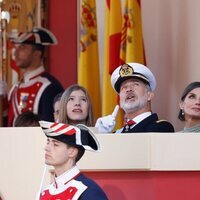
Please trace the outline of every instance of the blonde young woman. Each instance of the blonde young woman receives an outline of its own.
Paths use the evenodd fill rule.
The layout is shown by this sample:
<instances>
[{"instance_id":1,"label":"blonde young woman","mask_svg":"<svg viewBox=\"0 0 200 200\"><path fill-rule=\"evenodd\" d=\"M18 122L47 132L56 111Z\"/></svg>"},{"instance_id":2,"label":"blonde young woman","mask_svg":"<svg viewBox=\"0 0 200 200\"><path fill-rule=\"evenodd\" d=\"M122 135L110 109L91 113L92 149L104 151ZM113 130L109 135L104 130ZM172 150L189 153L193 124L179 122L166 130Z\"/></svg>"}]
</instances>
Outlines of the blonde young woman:
<instances>
[{"instance_id":1,"label":"blonde young woman","mask_svg":"<svg viewBox=\"0 0 200 200\"><path fill-rule=\"evenodd\" d=\"M179 116L178 116L181 121L184 121L184 129L180 132L199 132L200 134L200 82L193 82L189 84L184 90L181 97L180 107Z\"/></svg>"},{"instance_id":2,"label":"blonde young woman","mask_svg":"<svg viewBox=\"0 0 200 200\"><path fill-rule=\"evenodd\" d=\"M64 91L64 92L61 97L58 121L61 123L65 123L73 125L80 124L84 124L88 126L94 126L94 121L92 103L89 95L85 88L79 85L75 84L70 86Z\"/></svg>"}]
</instances>

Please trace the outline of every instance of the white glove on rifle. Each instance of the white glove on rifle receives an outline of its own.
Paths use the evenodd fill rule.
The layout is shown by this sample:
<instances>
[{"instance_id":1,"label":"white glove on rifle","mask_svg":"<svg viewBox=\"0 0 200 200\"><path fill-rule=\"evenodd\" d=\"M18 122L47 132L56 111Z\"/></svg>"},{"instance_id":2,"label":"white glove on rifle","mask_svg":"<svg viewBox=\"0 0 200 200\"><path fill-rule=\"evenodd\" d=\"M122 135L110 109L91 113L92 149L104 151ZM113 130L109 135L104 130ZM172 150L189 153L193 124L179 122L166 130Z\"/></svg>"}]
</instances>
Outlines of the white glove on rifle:
<instances>
[{"instance_id":1,"label":"white glove on rifle","mask_svg":"<svg viewBox=\"0 0 200 200\"><path fill-rule=\"evenodd\" d=\"M107 133L112 132L114 128L116 123L115 119L117 115L119 109L119 105L116 105L116 106L112 114L110 115L105 116L97 119L95 126L98 130L98 132L103 133Z\"/></svg>"}]
</instances>

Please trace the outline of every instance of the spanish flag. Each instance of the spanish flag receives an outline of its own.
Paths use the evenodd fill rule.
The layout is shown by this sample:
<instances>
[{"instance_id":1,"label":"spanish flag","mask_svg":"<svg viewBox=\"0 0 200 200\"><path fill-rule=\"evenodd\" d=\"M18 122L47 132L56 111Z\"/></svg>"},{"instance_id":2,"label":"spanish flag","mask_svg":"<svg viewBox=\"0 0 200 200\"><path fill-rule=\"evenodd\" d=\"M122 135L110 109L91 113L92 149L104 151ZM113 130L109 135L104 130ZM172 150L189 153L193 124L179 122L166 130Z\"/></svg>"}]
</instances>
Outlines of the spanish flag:
<instances>
[{"instance_id":1,"label":"spanish flag","mask_svg":"<svg viewBox=\"0 0 200 200\"><path fill-rule=\"evenodd\" d=\"M144 46L143 41L142 28L141 11L140 0L126 0L125 3L125 7L123 17L123 23L121 39L121 46L120 55L121 63L136 62L143 64L145 64Z\"/></svg>"},{"instance_id":2,"label":"spanish flag","mask_svg":"<svg viewBox=\"0 0 200 200\"><path fill-rule=\"evenodd\" d=\"M81 11L80 38L80 53L79 57L78 76L78 84L86 88L91 97L94 111L95 118L97 118L101 116L101 108L100 85L99 68L98 51L97 30L96 11L95 0L82 0L81 7Z\"/></svg>"},{"instance_id":3,"label":"spanish flag","mask_svg":"<svg viewBox=\"0 0 200 200\"><path fill-rule=\"evenodd\" d=\"M103 94L102 103L102 114L103 116L111 114L118 103L118 97L111 85L111 81L110 79L111 75L115 68L117 68L120 64L120 45L121 37L122 21L121 0L107 0L106 3L106 22L105 33L104 54L104 60L103 77L103 81L102 96ZM119 112L116 121L116 128L118 128L122 127L123 123L123 117L122 112L123 111Z\"/></svg>"}]
</instances>

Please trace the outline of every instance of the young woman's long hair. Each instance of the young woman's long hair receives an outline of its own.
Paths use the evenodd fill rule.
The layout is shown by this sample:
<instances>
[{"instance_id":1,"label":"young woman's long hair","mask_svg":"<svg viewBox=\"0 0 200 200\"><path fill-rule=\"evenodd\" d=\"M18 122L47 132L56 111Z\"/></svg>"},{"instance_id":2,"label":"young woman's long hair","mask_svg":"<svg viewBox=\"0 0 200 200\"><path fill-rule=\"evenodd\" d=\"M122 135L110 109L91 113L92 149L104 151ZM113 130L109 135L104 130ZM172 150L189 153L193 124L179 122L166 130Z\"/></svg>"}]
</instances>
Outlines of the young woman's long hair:
<instances>
[{"instance_id":1,"label":"young woman's long hair","mask_svg":"<svg viewBox=\"0 0 200 200\"><path fill-rule=\"evenodd\" d=\"M94 120L93 109L91 99L88 92L87 92L85 88L77 84L76 84L69 86L64 92L61 97L60 103L59 116L59 121L60 123L64 123L69 124L69 119L67 115L67 109L66 109L69 97L73 91L75 91L79 90L83 91L87 99L88 103L88 115L86 119L85 120L85 125L90 126L94 126Z\"/></svg>"}]
</instances>

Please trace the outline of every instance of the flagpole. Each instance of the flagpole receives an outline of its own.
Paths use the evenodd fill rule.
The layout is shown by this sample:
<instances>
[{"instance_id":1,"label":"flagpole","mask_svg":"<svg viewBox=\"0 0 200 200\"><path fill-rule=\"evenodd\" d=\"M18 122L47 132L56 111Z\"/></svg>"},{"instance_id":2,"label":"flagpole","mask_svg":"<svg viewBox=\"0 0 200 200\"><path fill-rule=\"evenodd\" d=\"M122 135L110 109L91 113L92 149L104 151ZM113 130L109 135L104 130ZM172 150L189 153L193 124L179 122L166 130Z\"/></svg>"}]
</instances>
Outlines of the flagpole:
<instances>
[{"instance_id":1,"label":"flagpole","mask_svg":"<svg viewBox=\"0 0 200 200\"><path fill-rule=\"evenodd\" d=\"M3 35L2 20L2 12L3 0L0 0L0 50L1 48L0 55L0 127L4 126L3 125Z\"/></svg>"},{"instance_id":2,"label":"flagpole","mask_svg":"<svg viewBox=\"0 0 200 200\"><path fill-rule=\"evenodd\" d=\"M1 20L2 13L1 15L2 8L3 0L0 0L0 21L1 19L0 24L0 50L1 48L0 55L0 60L1 58L0 65L0 82L2 82L2 68L3 58L2 56L3 52L2 48L3 50L2 39L2 18ZM4 126L3 125L3 95L1 91L0 93L0 127ZM0 86L1 87L0 90L2 90L1 83Z\"/></svg>"},{"instance_id":3,"label":"flagpole","mask_svg":"<svg viewBox=\"0 0 200 200\"><path fill-rule=\"evenodd\" d=\"M36 200L39 200L40 198L40 194L41 194L44 182L47 169L47 165L45 163L42 176L40 184L39 190L36 197Z\"/></svg>"},{"instance_id":4,"label":"flagpole","mask_svg":"<svg viewBox=\"0 0 200 200\"><path fill-rule=\"evenodd\" d=\"M37 27L41 27L41 8L42 4L41 6L41 0L38 0L38 4L37 8L38 6L37 13Z\"/></svg>"},{"instance_id":5,"label":"flagpole","mask_svg":"<svg viewBox=\"0 0 200 200\"><path fill-rule=\"evenodd\" d=\"M1 48L0 57L1 61L0 72L0 127L4 126L3 125L3 99L5 98L6 90L6 75L7 57L7 23L9 22L10 18L9 12L3 10L3 7L5 3L3 0L0 0L0 50Z\"/></svg>"}]
</instances>

